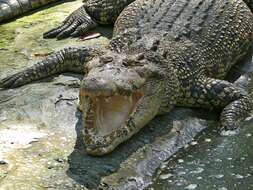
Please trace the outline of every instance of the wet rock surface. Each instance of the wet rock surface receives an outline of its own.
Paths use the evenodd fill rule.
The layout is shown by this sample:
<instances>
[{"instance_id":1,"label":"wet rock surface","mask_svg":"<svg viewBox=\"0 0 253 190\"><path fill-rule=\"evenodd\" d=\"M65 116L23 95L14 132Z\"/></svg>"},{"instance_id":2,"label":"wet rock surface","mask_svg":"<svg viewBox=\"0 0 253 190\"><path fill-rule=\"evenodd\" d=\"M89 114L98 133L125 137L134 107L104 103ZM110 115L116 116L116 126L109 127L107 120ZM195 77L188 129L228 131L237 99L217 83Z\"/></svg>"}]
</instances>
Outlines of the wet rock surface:
<instances>
[{"instance_id":1,"label":"wet rock surface","mask_svg":"<svg viewBox=\"0 0 253 190\"><path fill-rule=\"evenodd\" d=\"M34 189L112 189L143 189L152 183L152 177L159 165L168 159L181 148L187 148L187 144L192 141L194 137L206 128L217 129L217 114L204 110L196 109L178 108L168 115L158 117L131 139L120 146L111 154L101 157L93 157L86 154L83 142L81 113L77 109L79 88L78 87L82 76L75 74L67 73L27 85L16 89L0 90L0 189L23 189L27 190ZM31 65L53 51L69 46L106 45L111 35L111 28L99 28L98 31L102 34L99 38L86 41L81 41L75 38L60 41L54 40L46 40L42 38L42 33L58 24L71 12L79 7L83 3L80 1L68 2L49 8L7 24L0 25L0 78ZM178 166L187 163L185 156L194 152L188 151L176 161ZM206 132L212 136L207 136L205 141L198 144L205 144L217 137L217 132ZM194 183L187 183L186 189L195 189L200 187ZM195 169L200 175L208 168L200 167ZM154 181L155 185L151 187L156 189L163 188ZM163 179L170 179L171 175L163 174ZM245 174L236 173L238 178ZM197 141L193 141L190 146L194 146ZM243 72L252 70L246 68ZM218 137L225 140L227 137ZM167 167L166 162L162 166Z\"/></svg>"}]
</instances>

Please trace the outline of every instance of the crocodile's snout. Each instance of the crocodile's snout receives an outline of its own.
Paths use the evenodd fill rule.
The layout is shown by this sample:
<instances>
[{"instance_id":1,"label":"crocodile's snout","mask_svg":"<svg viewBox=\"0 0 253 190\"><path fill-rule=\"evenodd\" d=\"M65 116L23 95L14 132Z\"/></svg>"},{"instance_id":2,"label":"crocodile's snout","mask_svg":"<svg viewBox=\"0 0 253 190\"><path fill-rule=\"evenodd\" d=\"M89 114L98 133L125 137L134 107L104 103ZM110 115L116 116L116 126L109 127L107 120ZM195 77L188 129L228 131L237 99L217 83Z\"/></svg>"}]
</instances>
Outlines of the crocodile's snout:
<instances>
[{"instance_id":1,"label":"crocodile's snout","mask_svg":"<svg viewBox=\"0 0 253 190\"><path fill-rule=\"evenodd\" d=\"M135 91L141 88L145 82L145 78L141 77L139 73L133 68L130 68L124 65L121 60L117 60L109 63L105 63L99 66L93 67L89 70L88 75L83 79L81 87L81 91L85 92L85 94L90 95L101 96L124 95L129 95ZM99 64L93 62L94 66ZM97 60L98 63L102 60Z\"/></svg>"},{"instance_id":2,"label":"crocodile's snout","mask_svg":"<svg viewBox=\"0 0 253 190\"><path fill-rule=\"evenodd\" d=\"M106 79L95 77L97 78L91 77L86 77L88 78L84 78L82 82L81 89L82 92L85 92L86 95L95 96L111 96L116 92L117 88L114 82L110 80L104 80Z\"/></svg>"}]
</instances>

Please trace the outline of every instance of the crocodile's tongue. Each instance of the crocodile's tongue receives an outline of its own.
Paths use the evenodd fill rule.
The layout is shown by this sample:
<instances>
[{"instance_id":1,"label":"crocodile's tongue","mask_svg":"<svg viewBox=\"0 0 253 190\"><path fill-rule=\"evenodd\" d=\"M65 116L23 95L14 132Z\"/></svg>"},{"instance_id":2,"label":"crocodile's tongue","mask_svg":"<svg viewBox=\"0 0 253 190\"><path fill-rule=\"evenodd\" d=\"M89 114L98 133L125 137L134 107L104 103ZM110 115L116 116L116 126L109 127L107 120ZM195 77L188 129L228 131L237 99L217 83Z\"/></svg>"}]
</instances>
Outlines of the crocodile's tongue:
<instances>
[{"instance_id":1,"label":"crocodile's tongue","mask_svg":"<svg viewBox=\"0 0 253 190\"><path fill-rule=\"evenodd\" d=\"M109 97L99 97L93 98L93 100L95 116L93 123L94 126L97 134L103 136L109 134L126 123L130 115L134 110L138 102L142 96L142 94L138 92L134 92L132 95L128 96L123 96L117 95Z\"/></svg>"}]
</instances>

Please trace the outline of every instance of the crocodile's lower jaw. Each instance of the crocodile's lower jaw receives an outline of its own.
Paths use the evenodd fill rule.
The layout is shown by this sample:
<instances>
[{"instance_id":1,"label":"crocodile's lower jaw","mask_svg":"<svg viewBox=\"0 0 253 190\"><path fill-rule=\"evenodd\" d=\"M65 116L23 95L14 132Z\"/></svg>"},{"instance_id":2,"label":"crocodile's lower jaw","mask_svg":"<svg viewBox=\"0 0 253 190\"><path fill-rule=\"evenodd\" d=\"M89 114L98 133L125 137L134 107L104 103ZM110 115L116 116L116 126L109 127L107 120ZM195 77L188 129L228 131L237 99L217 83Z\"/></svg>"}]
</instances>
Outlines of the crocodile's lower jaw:
<instances>
[{"instance_id":1,"label":"crocodile's lower jaw","mask_svg":"<svg viewBox=\"0 0 253 190\"><path fill-rule=\"evenodd\" d=\"M143 96L143 92L139 90L134 92L128 96L118 95L114 95L109 97L101 96L87 95L87 93L80 94L85 96L83 99L82 107L87 106L88 107L83 108L85 136L90 138L85 140L86 144L86 147L93 147L88 153L99 155L105 154L112 151L121 141L120 139L126 139L126 136L122 137L118 137L114 139L114 135L110 135L114 132L118 130L126 125L130 115L134 113L138 104L140 103ZM112 144L105 144L109 141ZM104 144L100 142L106 142Z\"/></svg>"}]
</instances>

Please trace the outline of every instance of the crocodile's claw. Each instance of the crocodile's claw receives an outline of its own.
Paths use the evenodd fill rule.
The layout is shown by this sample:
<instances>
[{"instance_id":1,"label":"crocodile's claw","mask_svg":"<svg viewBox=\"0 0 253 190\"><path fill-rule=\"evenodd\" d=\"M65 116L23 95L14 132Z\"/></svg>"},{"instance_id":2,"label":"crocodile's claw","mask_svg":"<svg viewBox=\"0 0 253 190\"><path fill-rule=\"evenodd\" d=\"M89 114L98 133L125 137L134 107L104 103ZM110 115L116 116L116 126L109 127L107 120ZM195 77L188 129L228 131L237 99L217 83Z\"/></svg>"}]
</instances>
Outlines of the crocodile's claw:
<instances>
[{"instance_id":1,"label":"crocodile's claw","mask_svg":"<svg viewBox=\"0 0 253 190\"><path fill-rule=\"evenodd\" d=\"M0 88L15 88L20 86L26 83L25 76L26 76L24 72L20 72L18 73L17 73L13 75L11 75L1 80L0 81Z\"/></svg>"},{"instance_id":2,"label":"crocodile's claw","mask_svg":"<svg viewBox=\"0 0 253 190\"><path fill-rule=\"evenodd\" d=\"M236 123L232 123L234 124L228 124L224 126L221 127L220 132L221 133L223 133L225 131L237 131L235 130L239 129L239 125Z\"/></svg>"},{"instance_id":3,"label":"crocodile's claw","mask_svg":"<svg viewBox=\"0 0 253 190\"><path fill-rule=\"evenodd\" d=\"M83 6L81 7L75 11L64 20L62 25L55 28L43 34L43 37L46 38L54 38L61 39L66 38L70 36L75 37L79 36L82 34L83 34L89 30L96 27L97 25L91 18L87 13L84 7Z\"/></svg>"}]
</instances>

